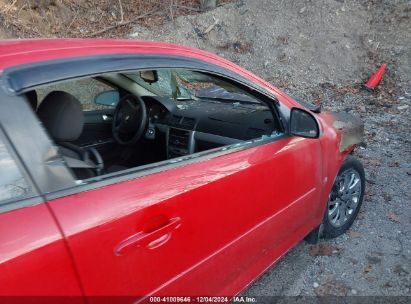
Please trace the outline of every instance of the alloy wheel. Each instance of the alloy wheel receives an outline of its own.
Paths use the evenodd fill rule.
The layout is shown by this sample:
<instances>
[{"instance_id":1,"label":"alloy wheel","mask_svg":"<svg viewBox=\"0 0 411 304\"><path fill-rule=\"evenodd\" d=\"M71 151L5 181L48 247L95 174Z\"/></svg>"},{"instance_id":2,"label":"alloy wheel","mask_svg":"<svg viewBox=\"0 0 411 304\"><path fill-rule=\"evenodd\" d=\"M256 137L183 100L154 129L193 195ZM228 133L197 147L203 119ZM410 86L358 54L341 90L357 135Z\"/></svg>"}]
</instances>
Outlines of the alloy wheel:
<instances>
[{"instance_id":1,"label":"alloy wheel","mask_svg":"<svg viewBox=\"0 0 411 304\"><path fill-rule=\"evenodd\" d=\"M332 190L328 204L328 218L331 224L335 227L340 227L343 225L354 215L359 203L362 192L361 185L361 179L360 175L356 170L351 168L343 172L339 175L337 177Z\"/></svg>"}]
</instances>

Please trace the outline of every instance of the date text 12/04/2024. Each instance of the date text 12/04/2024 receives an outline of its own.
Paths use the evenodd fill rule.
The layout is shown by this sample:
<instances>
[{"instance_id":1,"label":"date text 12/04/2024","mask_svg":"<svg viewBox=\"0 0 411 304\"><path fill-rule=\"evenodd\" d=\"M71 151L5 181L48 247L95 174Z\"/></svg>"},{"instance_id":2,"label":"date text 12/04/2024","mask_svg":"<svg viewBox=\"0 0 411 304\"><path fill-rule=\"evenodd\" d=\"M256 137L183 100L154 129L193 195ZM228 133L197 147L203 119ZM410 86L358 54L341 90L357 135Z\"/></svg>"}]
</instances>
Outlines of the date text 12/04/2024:
<instances>
[{"instance_id":1,"label":"date text 12/04/2024","mask_svg":"<svg viewBox=\"0 0 411 304\"><path fill-rule=\"evenodd\" d=\"M188 296L184 297L185 296L172 296L170 297L150 297L149 300L150 303L256 303L257 301L255 297L242 296L228 297L223 297L201 296L192 297Z\"/></svg>"}]
</instances>

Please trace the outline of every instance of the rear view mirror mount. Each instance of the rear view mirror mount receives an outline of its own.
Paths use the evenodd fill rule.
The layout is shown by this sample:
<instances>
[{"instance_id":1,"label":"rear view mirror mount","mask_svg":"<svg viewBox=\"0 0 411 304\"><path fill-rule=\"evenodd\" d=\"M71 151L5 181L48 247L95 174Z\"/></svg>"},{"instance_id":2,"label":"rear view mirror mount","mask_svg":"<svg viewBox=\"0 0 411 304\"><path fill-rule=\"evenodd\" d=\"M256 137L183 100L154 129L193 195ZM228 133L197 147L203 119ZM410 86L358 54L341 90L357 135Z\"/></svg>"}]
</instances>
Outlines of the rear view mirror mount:
<instances>
[{"instance_id":1,"label":"rear view mirror mount","mask_svg":"<svg viewBox=\"0 0 411 304\"><path fill-rule=\"evenodd\" d=\"M156 70L146 70L144 71L140 71L139 75L142 80L150 84L154 83L158 81L158 74Z\"/></svg>"}]
</instances>

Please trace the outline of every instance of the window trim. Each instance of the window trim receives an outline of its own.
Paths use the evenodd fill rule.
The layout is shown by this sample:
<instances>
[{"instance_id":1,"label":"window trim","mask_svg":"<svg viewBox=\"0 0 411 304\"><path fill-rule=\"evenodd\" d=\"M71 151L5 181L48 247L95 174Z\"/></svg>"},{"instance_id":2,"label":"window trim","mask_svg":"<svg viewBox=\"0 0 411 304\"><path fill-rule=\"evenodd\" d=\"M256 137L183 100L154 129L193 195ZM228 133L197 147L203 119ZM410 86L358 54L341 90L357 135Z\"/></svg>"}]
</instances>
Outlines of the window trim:
<instances>
[{"instance_id":1,"label":"window trim","mask_svg":"<svg viewBox=\"0 0 411 304\"><path fill-rule=\"evenodd\" d=\"M29 193L25 195L16 197L12 197L4 200L0 200L0 213L1 213L34 205L44 202L43 198L40 195L38 190L36 186L33 182L22 161L12 145L10 141L5 133L0 122L0 143L4 144L5 147L9 155L12 159L16 165L19 171L30 189Z\"/></svg>"},{"instance_id":2,"label":"window trim","mask_svg":"<svg viewBox=\"0 0 411 304\"><path fill-rule=\"evenodd\" d=\"M89 77L98 77L108 73L119 73L144 69L167 68L183 68L215 75L245 87L254 95L258 95L258 99L263 99L275 112L284 132L281 136L262 138L245 142L240 145L236 144L196 153L183 158L177 162L170 162L170 160L133 168L120 172L104 175L104 179L81 185L77 183L61 158L54 155L55 170L50 170L46 161L36 168L43 171L42 184L38 186L42 194L49 200L137 178L189 164L194 163L251 148L289 137L284 118L288 115L282 111L287 108L280 104L275 96L256 84L231 71L216 65L199 60L185 57L169 55L156 55L138 54L114 55L105 55L60 59L21 65L6 69L2 77L4 92L12 99L24 99L18 95L39 86L44 86L51 83ZM42 136L48 139L43 141L44 150L56 150L45 131L41 130ZM59 180L54 180L59 174L65 175ZM68 68L58 69L63 65ZM32 122L37 120L32 120L35 115L31 114ZM26 162L31 159L26 155ZM30 171L35 173L36 167Z\"/></svg>"}]
</instances>

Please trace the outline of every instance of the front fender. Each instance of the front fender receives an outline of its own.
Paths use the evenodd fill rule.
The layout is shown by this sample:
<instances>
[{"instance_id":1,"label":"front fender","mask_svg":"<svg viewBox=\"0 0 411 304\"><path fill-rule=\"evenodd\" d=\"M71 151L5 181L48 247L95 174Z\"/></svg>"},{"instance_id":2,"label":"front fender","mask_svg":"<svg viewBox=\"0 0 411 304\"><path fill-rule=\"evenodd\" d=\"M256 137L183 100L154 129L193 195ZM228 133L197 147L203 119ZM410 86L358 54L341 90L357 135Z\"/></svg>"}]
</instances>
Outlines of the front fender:
<instances>
[{"instance_id":1,"label":"front fender","mask_svg":"<svg viewBox=\"0 0 411 304\"><path fill-rule=\"evenodd\" d=\"M321 126L322 133L319 139L322 147L322 161L323 181L321 199L321 207L319 213L317 214L319 222L321 220L329 197L329 194L342 163L347 155L352 152L357 145L363 142L364 132L364 125L360 118L345 112L320 112L317 116Z\"/></svg>"}]
</instances>

